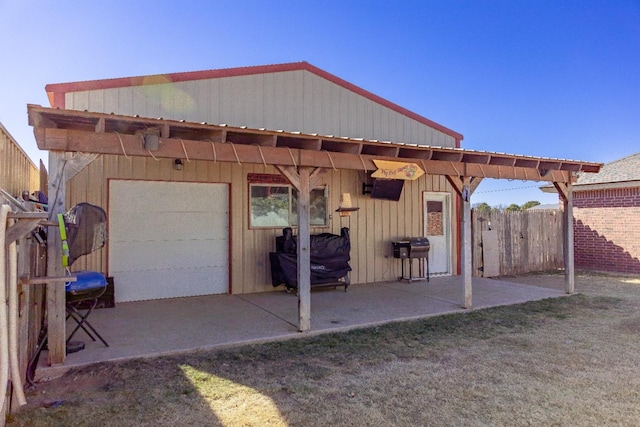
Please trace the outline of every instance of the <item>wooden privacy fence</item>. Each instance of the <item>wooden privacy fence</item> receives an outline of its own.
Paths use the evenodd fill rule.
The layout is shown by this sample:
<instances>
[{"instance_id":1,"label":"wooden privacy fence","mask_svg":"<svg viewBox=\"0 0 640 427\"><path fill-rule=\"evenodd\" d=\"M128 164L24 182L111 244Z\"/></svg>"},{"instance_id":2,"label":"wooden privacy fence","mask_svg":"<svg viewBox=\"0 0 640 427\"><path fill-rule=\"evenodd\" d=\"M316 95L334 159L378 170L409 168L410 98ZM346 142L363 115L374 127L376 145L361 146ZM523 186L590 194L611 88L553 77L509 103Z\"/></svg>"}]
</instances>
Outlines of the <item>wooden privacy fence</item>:
<instances>
[{"instance_id":1,"label":"wooden privacy fence","mask_svg":"<svg viewBox=\"0 0 640 427\"><path fill-rule=\"evenodd\" d=\"M17 223L18 235L12 235L11 239L16 242L17 289L17 363L23 385L26 387L31 376L28 372L29 363L35 354L45 316L45 301L46 297L44 281L32 280L46 275L46 246L36 239L34 233L28 232ZM4 424L6 414L15 410L20 406L16 396L14 383L10 381L7 390L6 399L0 410L0 426ZM0 206L7 203L7 197L0 193ZM25 212L13 213L9 215L26 215L33 214L36 212ZM5 239L10 236L11 230L7 230ZM8 283L0 283L4 287Z\"/></svg>"},{"instance_id":2,"label":"wooden privacy fence","mask_svg":"<svg viewBox=\"0 0 640 427\"><path fill-rule=\"evenodd\" d=\"M494 211L489 214L473 209L472 216L473 276L488 277L510 275L564 268L563 251L563 224L561 211L557 209L542 210L508 211Z\"/></svg>"},{"instance_id":3,"label":"wooden privacy fence","mask_svg":"<svg viewBox=\"0 0 640 427\"><path fill-rule=\"evenodd\" d=\"M24 190L31 192L40 188L40 183L39 170L16 141L9 133L0 122L0 187L15 196L19 197Z\"/></svg>"}]
</instances>

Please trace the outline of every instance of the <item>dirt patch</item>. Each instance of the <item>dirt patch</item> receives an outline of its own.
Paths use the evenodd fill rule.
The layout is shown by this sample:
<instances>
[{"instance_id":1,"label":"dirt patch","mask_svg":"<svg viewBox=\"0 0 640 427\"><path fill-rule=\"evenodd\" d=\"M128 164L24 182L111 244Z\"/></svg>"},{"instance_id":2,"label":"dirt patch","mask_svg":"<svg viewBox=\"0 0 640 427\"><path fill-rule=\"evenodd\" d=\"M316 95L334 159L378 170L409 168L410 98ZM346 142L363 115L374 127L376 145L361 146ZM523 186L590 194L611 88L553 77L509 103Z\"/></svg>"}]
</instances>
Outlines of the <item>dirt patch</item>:
<instances>
[{"instance_id":1,"label":"dirt patch","mask_svg":"<svg viewBox=\"0 0 640 427\"><path fill-rule=\"evenodd\" d=\"M21 413L30 411L35 408L49 408L58 406L64 403L62 396L69 396L87 394L102 390L108 389L120 368L115 364L106 364L99 366L95 366L89 369L71 372L61 377L48 381L42 381L27 390L28 397L27 404L21 409Z\"/></svg>"},{"instance_id":2,"label":"dirt patch","mask_svg":"<svg viewBox=\"0 0 640 427\"><path fill-rule=\"evenodd\" d=\"M631 318L622 320L619 325L619 329L623 332L629 334L637 336L640 335L640 316L636 316Z\"/></svg>"}]
</instances>

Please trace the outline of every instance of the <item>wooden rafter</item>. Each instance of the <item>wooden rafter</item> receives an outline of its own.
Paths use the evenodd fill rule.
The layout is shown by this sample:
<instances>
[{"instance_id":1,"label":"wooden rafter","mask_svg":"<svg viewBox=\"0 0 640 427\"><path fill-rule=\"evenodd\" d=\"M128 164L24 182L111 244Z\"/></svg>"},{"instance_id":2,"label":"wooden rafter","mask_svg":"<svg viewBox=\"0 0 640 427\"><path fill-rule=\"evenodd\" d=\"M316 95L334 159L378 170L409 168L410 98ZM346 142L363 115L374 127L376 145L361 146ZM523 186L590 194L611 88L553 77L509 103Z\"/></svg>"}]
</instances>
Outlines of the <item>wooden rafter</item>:
<instances>
[{"instance_id":1,"label":"wooden rafter","mask_svg":"<svg viewBox=\"0 0 640 427\"><path fill-rule=\"evenodd\" d=\"M570 187L566 182L554 182L554 185L559 194L562 199L562 200L566 201L568 199Z\"/></svg>"},{"instance_id":2,"label":"wooden rafter","mask_svg":"<svg viewBox=\"0 0 640 427\"><path fill-rule=\"evenodd\" d=\"M464 188L464 177L447 175L445 177L452 186L458 195L462 196ZM469 177L469 182L468 187L469 195L473 194L481 182L483 178L479 177Z\"/></svg>"},{"instance_id":3,"label":"wooden rafter","mask_svg":"<svg viewBox=\"0 0 640 427\"><path fill-rule=\"evenodd\" d=\"M188 158L196 160L208 160L277 165L346 169L370 171L375 170L372 159L380 159L413 162L422 166L429 174L451 176L465 176L557 182L574 182L576 172L598 172L602 164L597 163L504 154L479 151L386 142L270 130L123 116L108 114L51 109L30 105L29 120L34 129L39 149L56 151L76 151L134 156L154 156L158 158ZM159 149L152 152L145 150L141 142L144 134L151 132L160 133Z\"/></svg>"}]
</instances>

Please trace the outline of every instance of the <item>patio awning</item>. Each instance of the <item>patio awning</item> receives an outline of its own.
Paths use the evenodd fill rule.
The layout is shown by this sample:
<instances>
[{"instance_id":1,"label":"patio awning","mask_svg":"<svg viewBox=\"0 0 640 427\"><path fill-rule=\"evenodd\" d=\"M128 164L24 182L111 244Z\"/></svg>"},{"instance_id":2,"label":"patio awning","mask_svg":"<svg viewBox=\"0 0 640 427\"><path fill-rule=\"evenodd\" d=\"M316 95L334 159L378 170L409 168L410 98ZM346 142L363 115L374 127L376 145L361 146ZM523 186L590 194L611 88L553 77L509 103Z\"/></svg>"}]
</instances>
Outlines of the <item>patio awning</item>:
<instances>
[{"instance_id":1,"label":"patio awning","mask_svg":"<svg viewBox=\"0 0 640 427\"><path fill-rule=\"evenodd\" d=\"M431 146L303 133L278 130L256 129L201 123L56 109L28 105L29 124L33 126L38 147L43 150L107 154L164 158L176 158L299 167L299 166L375 171L374 159L417 163L429 174L437 175L558 182L573 182L576 172L598 172L602 164L590 162ZM158 148L152 151L145 149L144 138L158 138Z\"/></svg>"}]
</instances>

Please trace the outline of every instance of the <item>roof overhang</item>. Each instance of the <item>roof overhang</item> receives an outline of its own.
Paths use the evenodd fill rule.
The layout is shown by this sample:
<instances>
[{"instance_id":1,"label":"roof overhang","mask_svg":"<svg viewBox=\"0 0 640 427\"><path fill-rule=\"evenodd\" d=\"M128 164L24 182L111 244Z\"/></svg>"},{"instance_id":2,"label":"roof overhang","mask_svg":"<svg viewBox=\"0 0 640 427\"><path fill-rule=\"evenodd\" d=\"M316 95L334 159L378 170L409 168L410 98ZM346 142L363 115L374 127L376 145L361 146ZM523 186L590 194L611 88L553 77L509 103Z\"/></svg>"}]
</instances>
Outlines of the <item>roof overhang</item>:
<instances>
[{"instance_id":1,"label":"roof overhang","mask_svg":"<svg viewBox=\"0 0 640 427\"><path fill-rule=\"evenodd\" d=\"M561 182L573 182L577 172L598 172L602 164L598 163L431 146L281 131L148 118L47 108L36 105L28 105L29 124L33 126L38 147L43 150L165 158L260 164L282 166L300 166L371 171L376 170L373 159L417 163L429 174L437 175ZM143 142L146 134L159 137L159 149L152 151L145 150Z\"/></svg>"},{"instance_id":2,"label":"roof overhang","mask_svg":"<svg viewBox=\"0 0 640 427\"><path fill-rule=\"evenodd\" d=\"M574 192L579 191L592 191L607 190L616 189L631 188L640 187L640 180L635 180L631 181L625 181L602 183L580 184L575 184L571 187ZM547 193L557 193L557 189L552 186L543 186L539 188L544 192Z\"/></svg>"}]
</instances>

